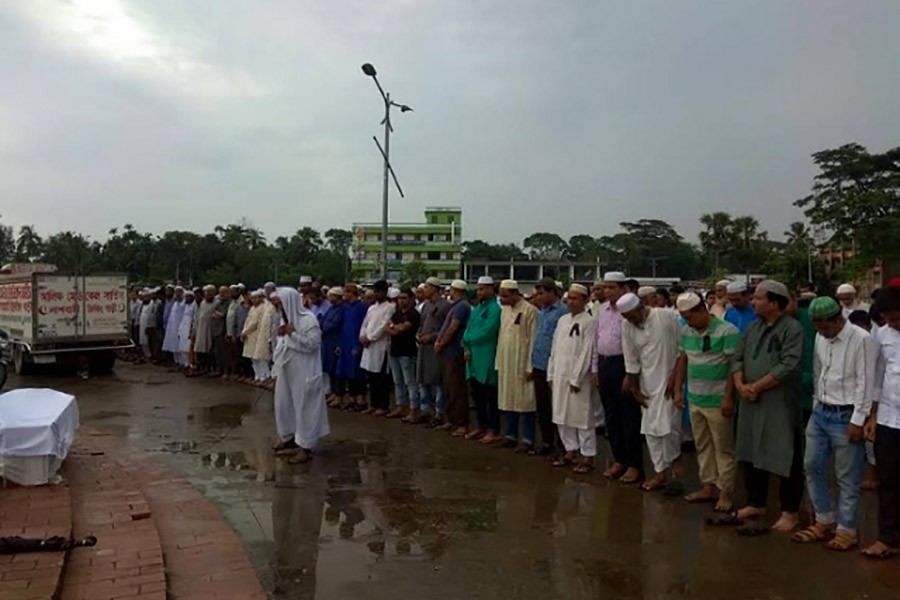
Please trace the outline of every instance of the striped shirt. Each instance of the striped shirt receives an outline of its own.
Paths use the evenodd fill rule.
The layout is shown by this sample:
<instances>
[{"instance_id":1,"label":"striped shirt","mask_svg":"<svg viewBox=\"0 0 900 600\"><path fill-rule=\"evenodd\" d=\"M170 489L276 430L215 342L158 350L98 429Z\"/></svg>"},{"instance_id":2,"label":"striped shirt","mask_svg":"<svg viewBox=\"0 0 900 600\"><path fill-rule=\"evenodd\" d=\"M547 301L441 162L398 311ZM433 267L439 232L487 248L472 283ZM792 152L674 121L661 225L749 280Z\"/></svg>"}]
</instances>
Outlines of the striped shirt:
<instances>
[{"instance_id":1,"label":"striped shirt","mask_svg":"<svg viewBox=\"0 0 900 600\"><path fill-rule=\"evenodd\" d=\"M740 333L734 325L714 316L706 331L701 333L686 324L682 326L679 351L687 357L687 378L688 400L691 405L703 408L718 408L722 404L730 372L730 363L737 350L740 339Z\"/></svg>"}]
</instances>

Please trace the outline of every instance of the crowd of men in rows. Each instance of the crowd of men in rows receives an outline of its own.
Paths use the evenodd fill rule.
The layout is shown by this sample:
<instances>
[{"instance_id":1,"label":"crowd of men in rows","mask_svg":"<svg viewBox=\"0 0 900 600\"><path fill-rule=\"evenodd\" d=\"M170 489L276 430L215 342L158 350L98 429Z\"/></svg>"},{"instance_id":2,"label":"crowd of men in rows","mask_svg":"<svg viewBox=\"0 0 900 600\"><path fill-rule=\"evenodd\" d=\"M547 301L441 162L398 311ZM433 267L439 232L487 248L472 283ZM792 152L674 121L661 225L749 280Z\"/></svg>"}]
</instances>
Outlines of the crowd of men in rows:
<instances>
[{"instance_id":1,"label":"crowd of men in rows","mask_svg":"<svg viewBox=\"0 0 900 600\"><path fill-rule=\"evenodd\" d=\"M268 285L254 292L239 285L186 291L176 286L142 291L131 312L142 355L160 364L168 358L189 375L222 376L274 389L278 453L292 454L291 463L309 460L319 438L329 432L324 406L422 425L477 443L548 457L554 466L585 475L595 469L599 430L605 430L612 458L603 476L676 496L683 492L682 441L692 436L696 448L701 485L684 499L714 504L709 526L733 525L745 536L775 531L792 532L796 543L823 542L829 550L848 550L858 545L859 502L867 458L875 465L879 498L879 539L862 552L875 559L896 556L900 542L900 281L878 291L872 306L859 301L854 287L842 284L835 299L805 290L798 297L777 281L765 280L750 288L744 282L720 281L706 297L692 290L643 287L620 272L609 272L590 290L576 283L565 292L554 279L541 280L530 297L522 294L517 281L480 277L473 294L464 280L453 281L446 289L434 277L415 288L395 288L380 280L364 293L355 283L325 289L302 277L299 290ZM780 479L780 516L770 528L765 519L770 476ZM813 508L814 522L801 530L798 513L805 488ZM734 501L735 478L741 468L748 502L738 510ZM654 473L645 475L643 444L647 445ZM837 480L837 502L832 496L829 480ZM472 427L470 404L477 414Z\"/></svg>"}]
</instances>

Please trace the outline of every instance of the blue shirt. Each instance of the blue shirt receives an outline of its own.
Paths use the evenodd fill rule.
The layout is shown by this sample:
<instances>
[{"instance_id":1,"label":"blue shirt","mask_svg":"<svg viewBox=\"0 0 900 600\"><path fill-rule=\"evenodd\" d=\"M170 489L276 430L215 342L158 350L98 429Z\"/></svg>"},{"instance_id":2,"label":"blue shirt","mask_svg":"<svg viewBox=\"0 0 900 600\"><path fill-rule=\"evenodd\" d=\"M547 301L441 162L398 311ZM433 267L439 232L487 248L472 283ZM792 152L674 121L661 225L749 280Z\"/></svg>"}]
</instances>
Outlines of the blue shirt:
<instances>
[{"instance_id":1,"label":"blue shirt","mask_svg":"<svg viewBox=\"0 0 900 600\"><path fill-rule=\"evenodd\" d=\"M548 307L540 309L537 319L537 327L535 335L532 358L532 368L544 371L547 371L554 336L559 319L568 312L567 308L561 301L557 301L556 303Z\"/></svg>"},{"instance_id":2,"label":"blue shirt","mask_svg":"<svg viewBox=\"0 0 900 600\"><path fill-rule=\"evenodd\" d=\"M472 308L467 300L461 299L451 304L449 310L439 333L438 337L442 338L449 327L453 320L460 320L460 325L454 334L452 339L441 349L441 355L449 357L454 356L463 352L462 340L471 312Z\"/></svg>"},{"instance_id":3,"label":"blue shirt","mask_svg":"<svg viewBox=\"0 0 900 600\"><path fill-rule=\"evenodd\" d=\"M747 304L744 309L740 310L732 306L727 309L724 320L734 325L742 334L752 321L756 319L757 315L750 304Z\"/></svg>"}]
</instances>

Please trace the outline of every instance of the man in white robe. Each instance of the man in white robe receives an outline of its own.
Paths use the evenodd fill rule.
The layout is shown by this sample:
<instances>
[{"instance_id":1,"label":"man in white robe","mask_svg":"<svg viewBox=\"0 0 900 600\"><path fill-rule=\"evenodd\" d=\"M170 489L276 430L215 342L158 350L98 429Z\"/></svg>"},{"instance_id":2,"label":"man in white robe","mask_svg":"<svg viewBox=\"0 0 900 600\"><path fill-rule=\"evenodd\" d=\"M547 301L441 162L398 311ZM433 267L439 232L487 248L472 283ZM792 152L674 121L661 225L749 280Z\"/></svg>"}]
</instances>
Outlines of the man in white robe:
<instances>
[{"instance_id":1,"label":"man in white robe","mask_svg":"<svg viewBox=\"0 0 900 600\"><path fill-rule=\"evenodd\" d=\"M174 290L173 303L166 319L165 328L165 333L162 348L163 351L170 354L174 357L178 350L178 332L180 321L184 311L184 288L178 285Z\"/></svg>"},{"instance_id":2,"label":"man in white robe","mask_svg":"<svg viewBox=\"0 0 900 600\"><path fill-rule=\"evenodd\" d=\"M554 466L563 467L574 463L579 450L584 460L573 470L577 473L587 473L593 470L597 444L594 416L594 395L591 383L591 365L597 322L586 310L588 299L588 289L582 285L573 283L568 292L568 313L559 318L554 335L546 377L552 388L552 419L557 428L566 453L554 462Z\"/></svg>"},{"instance_id":3,"label":"man in white robe","mask_svg":"<svg viewBox=\"0 0 900 600\"><path fill-rule=\"evenodd\" d=\"M320 438L330 433L324 394L324 379L321 360L321 331L317 318L303 306L299 292L292 288L277 288L273 298L275 313L277 339L273 355L273 374L276 379L274 399L275 405L276 427L280 440L275 450L294 450L289 462L294 465L312 460L312 452L316 447Z\"/></svg>"},{"instance_id":4,"label":"man in white robe","mask_svg":"<svg viewBox=\"0 0 900 600\"><path fill-rule=\"evenodd\" d=\"M625 319L622 330L623 348L626 370L625 391L631 394L642 407L641 432L645 437L656 475L642 485L643 490L650 491L666 487L669 469L676 478L681 474L680 452L681 438L681 413L674 401L674 369L677 360L680 331L680 315L672 310L646 307L635 294L626 294L617 301L616 309Z\"/></svg>"},{"instance_id":5,"label":"man in white robe","mask_svg":"<svg viewBox=\"0 0 900 600\"><path fill-rule=\"evenodd\" d=\"M177 326L176 364L185 369L190 369L190 356L196 307L195 296L192 292L185 294L181 316Z\"/></svg>"},{"instance_id":6,"label":"man in white robe","mask_svg":"<svg viewBox=\"0 0 900 600\"><path fill-rule=\"evenodd\" d=\"M140 296L142 304L139 319L139 344L141 348L143 358L149 358L151 354L149 331L154 313L154 308L151 295L151 290L146 288L141 291Z\"/></svg>"},{"instance_id":7,"label":"man in white robe","mask_svg":"<svg viewBox=\"0 0 900 600\"><path fill-rule=\"evenodd\" d=\"M390 338L385 331L397 307L387 299L388 285L386 281L380 280L373 283L374 302L368 309L360 330L359 339L363 349L360 363L360 367L367 372L370 392L369 408L362 410L362 414L373 414L378 417L388 414L391 386L391 377L388 366L388 355Z\"/></svg>"}]
</instances>

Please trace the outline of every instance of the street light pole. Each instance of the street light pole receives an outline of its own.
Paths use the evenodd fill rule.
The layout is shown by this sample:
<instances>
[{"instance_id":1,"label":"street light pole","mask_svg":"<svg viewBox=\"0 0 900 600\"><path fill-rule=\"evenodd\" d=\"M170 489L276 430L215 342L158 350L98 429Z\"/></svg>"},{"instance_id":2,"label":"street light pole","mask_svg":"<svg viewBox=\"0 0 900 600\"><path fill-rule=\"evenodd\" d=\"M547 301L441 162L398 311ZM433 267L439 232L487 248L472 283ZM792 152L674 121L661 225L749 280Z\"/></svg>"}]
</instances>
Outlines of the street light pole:
<instances>
[{"instance_id":1,"label":"street light pole","mask_svg":"<svg viewBox=\"0 0 900 600\"><path fill-rule=\"evenodd\" d=\"M381 279L387 279L388 268L387 247L387 238L389 211L389 175L393 177L394 182L401 197L405 197L389 160L390 140L390 135L392 131L390 116L391 107L398 107L401 112L411 112L413 109L406 105L396 103L391 100L390 94L385 92L379 82L374 66L369 63L364 63L361 68L365 75L372 77L383 99L385 108L385 114L383 122L384 128L384 141L383 148L375 137L375 142L381 152L384 163L382 198L381 258Z\"/></svg>"}]
</instances>

